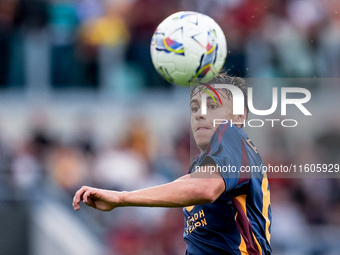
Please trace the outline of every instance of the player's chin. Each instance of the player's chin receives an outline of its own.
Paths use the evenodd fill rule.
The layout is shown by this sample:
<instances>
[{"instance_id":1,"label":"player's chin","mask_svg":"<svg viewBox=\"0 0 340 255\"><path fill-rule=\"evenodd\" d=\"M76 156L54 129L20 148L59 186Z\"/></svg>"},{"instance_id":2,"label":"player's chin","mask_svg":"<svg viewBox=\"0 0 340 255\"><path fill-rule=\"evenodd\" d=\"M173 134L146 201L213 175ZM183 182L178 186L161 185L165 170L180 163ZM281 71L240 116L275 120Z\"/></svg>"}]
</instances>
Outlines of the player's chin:
<instances>
[{"instance_id":1,"label":"player's chin","mask_svg":"<svg viewBox=\"0 0 340 255\"><path fill-rule=\"evenodd\" d=\"M197 142L202 141L206 141L207 139L209 143L214 131L211 129L201 129L203 130L198 130L194 133L194 137L196 141Z\"/></svg>"},{"instance_id":2,"label":"player's chin","mask_svg":"<svg viewBox=\"0 0 340 255\"><path fill-rule=\"evenodd\" d=\"M199 136L195 136L195 140L198 147L203 151L206 149L210 141L211 136L203 135L197 135Z\"/></svg>"}]
</instances>

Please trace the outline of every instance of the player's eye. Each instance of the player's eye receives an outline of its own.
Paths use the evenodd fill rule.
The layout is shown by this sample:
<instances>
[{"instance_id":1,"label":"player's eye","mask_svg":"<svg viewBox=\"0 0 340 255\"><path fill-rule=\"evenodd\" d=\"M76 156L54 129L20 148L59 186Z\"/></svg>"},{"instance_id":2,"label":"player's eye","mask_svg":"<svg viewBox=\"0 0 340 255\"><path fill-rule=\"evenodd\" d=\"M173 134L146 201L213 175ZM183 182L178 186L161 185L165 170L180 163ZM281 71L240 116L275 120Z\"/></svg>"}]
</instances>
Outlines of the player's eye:
<instances>
[{"instance_id":1,"label":"player's eye","mask_svg":"<svg viewBox=\"0 0 340 255\"><path fill-rule=\"evenodd\" d=\"M209 103L208 108L213 110L217 108L218 106L214 104L210 104Z\"/></svg>"},{"instance_id":2,"label":"player's eye","mask_svg":"<svg viewBox=\"0 0 340 255\"><path fill-rule=\"evenodd\" d=\"M192 106L191 107L191 111L192 113L196 113L199 109L199 107L194 105Z\"/></svg>"}]
</instances>

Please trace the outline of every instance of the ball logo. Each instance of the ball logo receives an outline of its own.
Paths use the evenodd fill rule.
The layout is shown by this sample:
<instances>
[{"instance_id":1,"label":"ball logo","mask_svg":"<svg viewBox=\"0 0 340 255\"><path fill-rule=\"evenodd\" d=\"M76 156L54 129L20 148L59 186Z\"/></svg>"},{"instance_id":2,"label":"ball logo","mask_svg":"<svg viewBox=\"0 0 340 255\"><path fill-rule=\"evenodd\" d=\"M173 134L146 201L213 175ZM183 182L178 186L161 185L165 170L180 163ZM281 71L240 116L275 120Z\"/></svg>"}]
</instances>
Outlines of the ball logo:
<instances>
[{"instance_id":1,"label":"ball logo","mask_svg":"<svg viewBox=\"0 0 340 255\"><path fill-rule=\"evenodd\" d=\"M180 28L171 33L169 36L165 37L165 34L160 32L156 30L152 38L152 44L155 48L158 51L162 51L166 53L172 53L182 55L184 55L184 48L183 43L181 43L178 39L178 41L173 38L183 37L183 30L184 29ZM183 40L184 39L180 40L183 41Z\"/></svg>"},{"instance_id":2,"label":"ball logo","mask_svg":"<svg viewBox=\"0 0 340 255\"><path fill-rule=\"evenodd\" d=\"M206 53L202 55L200 63L197 69L195 74L194 79L200 79L205 77L210 70L214 73L212 67L212 63L215 63L217 57L218 45L216 41L216 32L215 30L211 30L209 31L208 32L208 42L206 46L202 45L202 47L206 49ZM194 36L193 39L195 39Z\"/></svg>"}]
</instances>

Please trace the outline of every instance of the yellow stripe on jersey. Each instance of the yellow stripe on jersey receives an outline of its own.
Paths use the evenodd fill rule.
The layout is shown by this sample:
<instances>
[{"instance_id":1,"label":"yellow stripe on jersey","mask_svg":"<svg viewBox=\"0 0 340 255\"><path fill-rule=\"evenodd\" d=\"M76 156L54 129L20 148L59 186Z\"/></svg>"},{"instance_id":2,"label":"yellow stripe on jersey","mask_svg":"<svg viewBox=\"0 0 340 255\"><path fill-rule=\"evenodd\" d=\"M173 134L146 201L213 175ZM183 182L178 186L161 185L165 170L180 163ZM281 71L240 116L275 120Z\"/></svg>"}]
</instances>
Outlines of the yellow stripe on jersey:
<instances>
[{"instance_id":1,"label":"yellow stripe on jersey","mask_svg":"<svg viewBox=\"0 0 340 255\"><path fill-rule=\"evenodd\" d=\"M262 185L261 185L263 197L263 204L262 213L266 221L265 229L266 231L266 237L269 243L270 243L271 233L270 235L269 228L270 224L269 215L270 198L270 194L268 181L266 173L265 174L262 180Z\"/></svg>"},{"instance_id":2,"label":"yellow stripe on jersey","mask_svg":"<svg viewBox=\"0 0 340 255\"><path fill-rule=\"evenodd\" d=\"M247 195L242 195L235 197L235 198L241 206L243 211L244 211L244 214L247 215L246 203L246 199ZM241 234L241 242L239 246L239 250L241 251L241 254L248 254L245 241L244 240ZM255 241L258 248L258 250L260 253L260 255L262 255L262 249L257 239L254 234L255 233L251 233ZM237 214L236 213L235 220L237 216ZM242 252L245 251L245 253Z\"/></svg>"},{"instance_id":3,"label":"yellow stripe on jersey","mask_svg":"<svg viewBox=\"0 0 340 255\"><path fill-rule=\"evenodd\" d=\"M262 249L257 239L254 234L253 232L252 234L257 246L260 253L260 255L262 255Z\"/></svg>"},{"instance_id":4,"label":"yellow stripe on jersey","mask_svg":"<svg viewBox=\"0 0 340 255\"><path fill-rule=\"evenodd\" d=\"M241 255L246 254L244 255L248 255L246 244L244 240L244 239L240 233L241 241L239 247L240 252L241 250ZM245 200L246 202L246 195L242 195L234 198L238 201L242 208L245 213L246 213ZM236 220L238 215L238 211L235 216L235 222Z\"/></svg>"},{"instance_id":5,"label":"yellow stripe on jersey","mask_svg":"<svg viewBox=\"0 0 340 255\"><path fill-rule=\"evenodd\" d=\"M247 195L245 194L243 195L241 195L234 198L239 202L239 204L241 205L243 212L244 210L245 216L247 212L246 205L246 197Z\"/></svg>"},{"instance_id":6,"label":"yellow stripe on jersey","mask_svg":"<svg viewBox=\"0 0 340 255\"><path fill-rule=\"evenodd\" d=\"M248 254L246 244L244 240L244 239L240 233L241 241L241 242L239 246L239 249L241 253L241 255L249 255L249 252Z\"/></svg>"}]
</instances>

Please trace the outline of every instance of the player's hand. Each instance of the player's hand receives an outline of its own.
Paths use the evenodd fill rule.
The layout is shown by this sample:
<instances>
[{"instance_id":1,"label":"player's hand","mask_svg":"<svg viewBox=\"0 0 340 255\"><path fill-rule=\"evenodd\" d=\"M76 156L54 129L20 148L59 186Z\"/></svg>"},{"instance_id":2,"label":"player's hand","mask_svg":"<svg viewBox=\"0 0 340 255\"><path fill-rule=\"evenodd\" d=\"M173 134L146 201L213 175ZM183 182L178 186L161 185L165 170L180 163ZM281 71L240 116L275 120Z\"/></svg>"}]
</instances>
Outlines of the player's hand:
<instances>
[{"instance_id":1,"label":"player's hand","mask_svg":"<svg viewBox=\"0 0 340 255\"><path fill-rule=\"evenodd\" d=\"M80 202L82 201L87 205L96 209L103 211L109 211L119 206L120 199L119 198L119 192L115 191L106 190L93 188L88 186L84 186L78 190L75 194L72 205L73 205L74 210L76 211L80 209Z\"/></svg>"}]
</instances>

